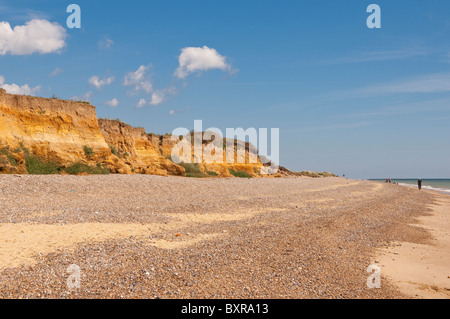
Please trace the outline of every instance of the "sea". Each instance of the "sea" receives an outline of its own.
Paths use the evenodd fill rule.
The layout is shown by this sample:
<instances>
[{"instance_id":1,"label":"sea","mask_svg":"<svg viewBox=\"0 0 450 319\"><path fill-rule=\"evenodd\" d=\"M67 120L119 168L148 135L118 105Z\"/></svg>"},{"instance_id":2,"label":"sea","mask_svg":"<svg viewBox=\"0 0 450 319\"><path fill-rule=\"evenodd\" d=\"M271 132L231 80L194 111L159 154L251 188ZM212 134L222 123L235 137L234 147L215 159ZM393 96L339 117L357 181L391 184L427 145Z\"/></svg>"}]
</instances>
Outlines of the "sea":
<instances>
[{"instance_id":1,"label":"sea","mask_svg":"<svg viewBox=\"0 0 450 319\"><path fill-rule=\"evenodd\" d=\"M422 188L425 189L436 191L446 194L450 195L450 179L422 179ZM391 183L397 183L402 186L418 188L418 179L391 179ZM385 182L387 179L372 179L370 180Z\"/></svg>"}]
</instances>

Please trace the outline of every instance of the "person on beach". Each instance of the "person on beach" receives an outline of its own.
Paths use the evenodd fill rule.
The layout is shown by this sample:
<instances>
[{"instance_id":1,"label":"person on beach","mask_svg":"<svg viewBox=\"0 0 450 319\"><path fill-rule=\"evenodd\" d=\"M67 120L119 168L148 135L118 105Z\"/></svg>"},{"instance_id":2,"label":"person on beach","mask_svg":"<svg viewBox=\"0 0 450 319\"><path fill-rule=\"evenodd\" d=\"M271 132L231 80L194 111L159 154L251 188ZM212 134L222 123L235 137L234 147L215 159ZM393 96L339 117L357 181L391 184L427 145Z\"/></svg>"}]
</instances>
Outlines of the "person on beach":
<instances>
[{"instance_id":1,"label":"person on beach","mask_svg":"<svg viewBox=\"0 0 450 319\"><path fill-rule=\"evenodd\" d=\"M419 179L418 182L418 187L420 191L422 187L422 179Z\"/></svg>"}]
</instances>

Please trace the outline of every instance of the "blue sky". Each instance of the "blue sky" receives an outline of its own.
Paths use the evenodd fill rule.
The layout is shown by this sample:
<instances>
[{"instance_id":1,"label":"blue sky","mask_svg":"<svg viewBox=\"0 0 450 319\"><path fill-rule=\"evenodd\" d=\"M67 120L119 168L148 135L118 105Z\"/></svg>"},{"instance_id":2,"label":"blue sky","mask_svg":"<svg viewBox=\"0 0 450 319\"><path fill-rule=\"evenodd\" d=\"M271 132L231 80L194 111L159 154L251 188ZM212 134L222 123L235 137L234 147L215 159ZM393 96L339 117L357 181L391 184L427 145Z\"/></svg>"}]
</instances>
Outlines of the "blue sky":
<instances>
[{"instance_id":1,"label":"blue sky","mask_svg":"<svg viewBox=\"0 0 450 319\"><path fill-rule=\"evenodd\" d=\"M98 117L119 118L130 125L144 127L148 132L165 133L179 127L193 128L194 120L202 119L204 128L216 127L224 130L229 127L280 128L280 163L293 170L326 170L353 178L403 178L450 178L450 3L444 0L412 1L363 1L359 0L331 1L294 0L288 1L198 1L102 1L0 1L0 76L0 85L11 90L21 90L37 96L88 99L97 109ZM38 26L43 34L55 40L44 45L35 39L28 44L11 41L2 43L9 23L11 29L29 24L28 29L38 29L33 20L47 21ZM81 7L81 29L68 29L66 7L74 2ZM381 7L381 29L368 29L366 7L374 2Z\"/></svg>"}]
</instances>

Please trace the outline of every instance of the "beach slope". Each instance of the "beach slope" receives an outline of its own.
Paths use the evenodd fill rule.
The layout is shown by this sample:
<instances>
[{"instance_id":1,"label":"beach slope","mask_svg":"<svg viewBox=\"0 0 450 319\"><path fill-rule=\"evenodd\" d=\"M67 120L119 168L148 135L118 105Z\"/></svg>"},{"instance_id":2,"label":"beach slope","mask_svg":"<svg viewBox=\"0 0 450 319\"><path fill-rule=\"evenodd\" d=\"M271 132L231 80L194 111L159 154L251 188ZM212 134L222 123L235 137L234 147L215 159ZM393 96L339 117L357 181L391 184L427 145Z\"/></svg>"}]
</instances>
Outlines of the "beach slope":
<instances>
[{"instance_id":1,"label":"beach slope","mask_svg":"<svg viewBox=\"0 0 450 319\"><path fill-rule=\"evenodd\" d=\"M62 176L2 175L0 182L0 298L406 298L411 297L400 289L394 277L389 277L387 268L382 271L381 288L367 287L368 267L374 263L387 266L386 262L377 260L380 250L404 243L410 243L420 247L434 242L437 235L414 223L431 212L430 205L436 204L437 195L391 184L335 178L288 178L266 179L230 178L200 179L138 175ZM72 264L80 269L80 288L71 289L67 284Z\"/></svg>"}]
</instances>

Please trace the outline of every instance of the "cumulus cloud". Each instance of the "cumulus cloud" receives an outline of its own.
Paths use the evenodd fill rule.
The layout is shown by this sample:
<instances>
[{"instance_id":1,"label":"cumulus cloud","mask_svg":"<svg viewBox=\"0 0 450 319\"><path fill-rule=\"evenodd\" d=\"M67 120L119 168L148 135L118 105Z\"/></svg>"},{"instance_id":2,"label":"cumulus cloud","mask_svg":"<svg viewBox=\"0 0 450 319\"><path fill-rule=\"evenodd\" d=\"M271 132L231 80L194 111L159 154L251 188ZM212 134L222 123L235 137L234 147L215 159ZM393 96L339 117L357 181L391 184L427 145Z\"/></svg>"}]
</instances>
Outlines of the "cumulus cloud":
<instances>
[{"instance_id":1,"label":"cumulus cloud","mask_svg":"<svg viewBox=\"0 0 450 319\"><path fill-rule=\"evenodd\" d=\"M123 84L125 86L134 86L134 90L128 93L135 94L140 91L144 91L146 93L152 93L153 87L148 75L147 76L147 71L153 66L149 65L147 66L141 65L136 71L127 73L124 77Z\"/></svg>"},{"instance_id":2,"label":"cumulus cloud","mask_svg":"<svg viewBox=\"0 0 450 319\"><path fill-rule=\"evenodd\" d=\"M3 84L2 83L1 88L5 89L6 92L10 94L23 95L30 95L34 96L35 95L40 91L41 87L42 86L37 86L33 88L29 87L29 85L27 84L20 86L16 84L12 83L14 84Z\"/></svg>"},{"instance_id":3,"label":"cumulus cloud","mask_svg":"<svg viewBox=\"0 0 450 319\"><path fill-rule=\"evenodd\" d=\"M56 23L52 23L43 19L34 19L23 25L16 26L12 29L9 22L0 22L0 55L4 55L8 54L15 55L29 55L35 53L46 54L60 51L66 45L65 40L67 36L66 30L60 25Z\"/></svg>"},{"instance_id":4,"label":"cumulus cloud","mask_svg":"<svg viewBox=\"0 0 450 319\"><path fill-rule=\"evenodd\" d=\"M0 76L0 88L4 89L7 93L11 94L22 95L35 95L40 91L41 87L42 86L37 86L33 88L32 88L27 84L21 86L13 83L14 84L7 84L6 85L4 76Z\"/></svg>"},{"instance_id":5,"label":"cumulus cloud","mask_svg":"<svg viewBox=\"0 0 450 319\"><path fill-rule=\"evenodd\" d=\"M201 48L199 47L189 47L183 48L181 53L179 57L179 66L176 70L174 75L178 78L182 79L186 78L189 74L200 71L205 71L210 70L217 69L228 72L232 71L231 65L226 62L226 57L219 54L215 49L205 46Z\"/></svg>"},{"instance_id":6,"label":"cumulus cloud","mask_svg":"<svg viewBox=\"0 0 450 319\"><path fill-rule=\"evenodd\" d=\"M161 104L166 101L169 95L174 95L178 92L174 86L170 86L170 87L163 89L154 91L151 96L151 99L148 104L151 106L156 106Z\"/></svg>"},{"instance_id":7,"label":"cumulus cloud","mask_svg":"<svg viewBox=\"0 0 450 319\"><path fill-rule=\"evenodd\" d=\"M220 70L231 73L236 72L228 62L226 57L218 53L215 49L205 46L201 47L187 47L182 49L179 58L179 66L175 71L174 76L179 79L184 79L193 73L211 70ZM177 93L174 85L172 83L169 87L157 90L153 88L151 78L148 71L152 66L151 64L146 66L142 65L135 71L127 73L124 77L123 82L124 86L133 87L127 93L131 95L136 95L140 93L144 93L149 95L139 100L136 106L138 108L146 106L156 106L162 104L168 99L170 95L174 95Z\"/></svg>"},{"instance_id":8,"label":"cumulus cloud","mask_svg":"<svg viewBox=\"0 0 450 319\"><path fill-rule=\"evenodd\" d=\"M93 76L89 79L88 83L93 86L97 88L99 90L104 86L109 85L114 81L114 77L109 77L101 80L99 76Z\"/></svg>"},{"instance_id":9,"label":"cumulus cloud","mask_svg":"<svg viewBox=\"0 0 450 319\"><path fill-rule=\"evenodd\" d=\"M152 93L148 101L146 99L142 98L139 100L136 106L137 108L141 108L147 105L150 106L156 106L162 104L166 99L166 94L167 96L166 90L159 90Z\"/></svg>"},{"instance_id":10,"label":"cumulus cloud","mask_svg":"<svg viewBox=\"0 0 450 319\"><path fill-rule=\"evenodd\" d=\"M113 98L112 100L104 102L108 105L112 107L117 107L119 104L119 102L117 98Z\"/></svg>"},{"instance_id":11,"label":"cumulus cloud","mask_svg":"<svg viewBox=\"0 0 450 319\"><path fill-rule=\"evenodd\" d=\"M149 103L150 105L155 106L160 104L164 102L166 98L166 94L164 91L160 90L152 93L151 100Z\"/></svg>"}]
</instances>

